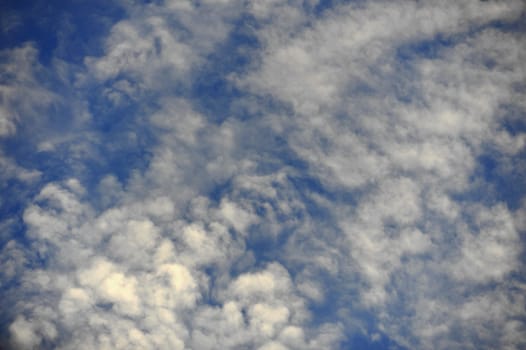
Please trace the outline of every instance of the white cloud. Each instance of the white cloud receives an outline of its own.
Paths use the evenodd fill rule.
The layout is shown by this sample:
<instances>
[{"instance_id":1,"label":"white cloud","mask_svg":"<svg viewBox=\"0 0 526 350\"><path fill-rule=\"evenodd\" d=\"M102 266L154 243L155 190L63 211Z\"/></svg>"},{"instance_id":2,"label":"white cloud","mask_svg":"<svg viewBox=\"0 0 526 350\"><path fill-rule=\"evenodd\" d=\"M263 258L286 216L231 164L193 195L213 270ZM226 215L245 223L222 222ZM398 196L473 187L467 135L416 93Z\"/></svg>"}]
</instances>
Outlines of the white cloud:
<instances>
[{"instance_id":1,"label":"white cloud","mask_svg":"<svg viewBox=\"0 0 526 350\"><path fill-rule=\"evenodd\" d=\"M91 267L86 270L80 271L78 275L78 280L81 285L91 288L95 293L99 301L116 303L116 311L125 315L137 315L140 311L140 301L137 295L137 279L133 276L127 276L116 268L112 263L102 259L96 259Z\"/></svg>"},{"instance_id":2,"label":"white cloud","mask_svg":"<svg viewBox=\"0 0 526 350\"><path fill-rule=\"evenodd\" d=\"M501 124L506 105L519 106L517 87L525 78L519 59L525 54L519 35L492 27L492 21L516 21L521 3L467 1L446 5L441 3L374 2L335 5L317 18L312 11L317 2L275 1L202 1L199 6L187 0L145 4L123 3L128 17L115 24L105 41L103 56L85 58L86 69L74 84L79 97L90 88L105 95L113 109L128 98L144 106L130 120L130 128L145 127L155 140L142 151L152 157L144 168L131 168L129 178L103 173L97 185L75 177L44 184L22 211L27 247L10 234L2 234L1 282L18 279L20 296L12 307L8 329L13 345L30 349L50 345L59 349L332 349L359 330L377 340L380 333L408 348L476 348L482 346L521 348L524 311L513 306L524 304L524 287L510 274L520 271L524 205L515 210L491 197L477 196L485 181L479 173L479 157L490 148L508 161L524 151L524 134L507 131ZM257 22L250 28L260 41L250 54L253 60L247 69L223 78L243 90L233 101L249 108L251 116L233 107L221 121L187 91L211 53L225 41L241 15ZM19 82L5 85L0 136L13 136L22 112L30 115L51 103L54 97L37 83L30 63L35 61L36 50L29 46L9 51L7 69ZM106 149L95 131L76 131L69 135L37 141L40 150L82 162L84 156L105 160ZM32 180L41 174L20 168L13 159L1 156L0 162L7 165L1 176ZM433 54L410 48L429 41ZM13 107L24 93L31 97L19 107ZM89 111L88 105L75 104L79 111ZM435 45L432 41L439 37L447 42ZM132 130L131 139L143 131ZM30 271L25 264L39 265Z\"/></svg>"},{"instance_id":3,"label":"white cloud","mask_svg":"<svg viewBox=\"0 0 526 350\"><path fill-rule=\"evenodd\" d=\"M166 279L166 281L160 282L167 284L165 289L153 290L153 296L152 300L155 305L169 309L190 307L194 306L199 297L199 293L197 289L197 284L190 272L185 266L178 264L164 264L157 268L156 278L161 280Z\"/></svg>"},{"instance_id":4,"label":"white cloud","mask_svg":"<svg viewBox=\"0 0 526 350\"><path fill-rule=\"evenodd\" d=\"M461 235L462 239L459 258L451 267L453 277L461 281L487 282L493 280L499 281L503 279L506 275L518 268L518 257L520 253L519 235L515 229L512 218L508 210L504 206L500 205L492 208L482 208L478 210L475 217L477 228L476 232L461 232L470 228L460 228Z\"/></svg>"},{"instance_id":5,"label":"white cloud","mask_svg":"<svg viewBox=\"0 0 526 350\"><path fill-rule=\"evenodd\" d=\"M272 341L258 348L258 350L286 350L287 348L285 346L278 342Z\"/></svg>"},{"instance_id":6,"label":"white cloud","mask_svg":"<svg viewBox=\"0 0 526 350\"><path fill-rule=\"evenodd\" d=\"M279 264L272 264L265 270L261 272L243 274L235 280L232 286L232 295L238 297L242 300L245 300L258 297L274 295L287 292L292 286L291 286L288 274Z\"/></svg>"},{"instance_id":7,"label":"white cloud","mask_svg":"<svg viewBox=\"0 0 526 350\"><path fill-rule=\"evenodd\" d=\"M164 4L143 4L125 3L124 7L130 16L115 24L105 42L105 51L102 57L87 57L85 61L90 73L98 80L105 81L120 78L105 91L108 98L118 105L123 96L134 98L140 97L143 92L169 90L175 84L187 84L192 69L205 62L205 58L221 41L226 39L231 27L230 21L237 15L242 8L239 1L206 1L196 4L185 1L169 1ZM89 81L92 77L84 76L79 81Z\"/></svg>"},{"instance_id":8,"label":"white cloud","mask_svg":"<svg viewBox=\"0 0 526 350\"><path fill-rule=\"evenodd\" d=\"M102 80L110 79L120 74L130 74L132 79L147 78L142 83L150 86L155 83L154 79L159 78L158 73L164 69L172 70L176 76L185 74L192 60L196 59L191 49L185 44L178 42L176 38L167 31L167 26L163 18L153 16L139 22L121 21L113 27L111 35L107 43L108 51L105 57L97 60L92 58L86 62L91 65L96 77ZM151 73L143 74L146 66Z\"/></svg>"},{"instance_id":9,"label":"white cloud","mask_svg":"<svg viewBox=\"0 0 526 350\"><path fill-rule=\"evenodd\" d=\"M1 166L0 174L0 178L3 180L16 179L26 183L31 183L40 178L42 174L40 171L27 169L17 164L16 160L5 156L5 155L0 152L0 168Z\"/></svg>"},{"instance_id":10,"label":"white cloud","mask_svg":"<svg viewBox=\"0 0 526 350\"><path fill-rule=\"evenodd\" d=\"M232 203L227 200L222 200L219 210L220 215L224 217L236 230L242 233L249 227L249 225L256 221L256 217L252 214L241 208L234 203Z\"/></svg>"},{"instance_id":11,"label":"white cloud","mask_svg":"<svg viewBox=\"0 0 526 350\"><path fill-rule=\"evenodd\" d=\"M29 322L22 316L20 316L10 325L9 329L11 333L12 337L12 342L14 346L20 347L24 349L36 349L40 342L41 338L34 328L34 325Z\"/></svg>"},{"instance_id":12,"label":"white cloud","mask_svg":"<svg viewBox=\"0 0 526 350\"><path fill-rule=\"evenodd\" d=\"M282 325L287 323L289 315L289 311L287 307L283 306L274 307L267 304L257 303L249 308L248 313L250 320L250 326L257 332L263 335L271 337L275 336L276 328L280 329Z\"/></svg>"},{"instance_id":13,"label":"white cloud","mask_svg":"<svg viewBox=\"0 0 526 350\"><path fill-rule=\"evenodd\" d=\"M390 2L340 6L338 10L326 12L322 19L292 35L272 36L273 29L263 28L260 35L266 39L260 67L248 75L238 77L238 85L262 95L269 94L291 106L292 112L270 116L267 121L275 131L286 136L291 147L301 159L308 163L311 175L333 190L353 193L359 201L355 208L323 201L317 202L335 212L347 239L346 245L351 258L338 263L336 271L345 271L351 279L357 273L364 280L346 281L358 287L365 304L375 308L396 305L404 297L403 305L411 311L418 298L429 298L440 304L445 316L452 311L447 301L432 292L424 274L433 274L441 286L464 284L469 293L475 293L476 284L503 279L518 267L518 237L506 209L481 208L481 213L499 211L503 227L492 229L483 225L464 230L471 215L463 209L467 204L452 198L470 189L479 156L489 144L509 155L523 148L521 134L513 136L500 128L501 104L514 104L515 87L525 76L516 59L521 55L516 34L485 29L466 35L465 39L456 35L496 20L508 21L516 18L520 3L483 3L466 1L447 8L440 4L426 5ZM432 40L439 36L451 40L429 57L416 53L401 63L396 51L425 40ZM325 268L327 259L314 257L328 255L335 251L343 255L340 240L331 245L316 245L323 250L307 250L313 257L309 261ZM454 326L452 321L441 325L442 337L451 336ZM404 343L403 337L398 336L399 328L385 324L391 336ZM416 284L416 290L411 290L398 280ZM394 313L385 317L388 322L399 322ZM287 24L272 23L286 34ZM435 339L440 335L432 331L424 339ZM460 337L458 343L468 344L474 340ZM455 293L456 302L462 303L463 297ZM509 58L500 60L496 52ZM299 249L290 244L291 252Z\"/></svg>"},{"instance_id":14,"label":"white cloud","mask_svg":"<svg viewBox=\"0 0 526 350\"><path fill-rule=\"evenodd\" d=\"M15 134L17 129L17 124L21 119L30 118L34 118L47 107L57 100L57 96L42 86L39 81L36 75L42 68L38 62L37 56L38 52L33 45L27 44L17 48L1 50L0 55L1 69L3 73L2 80L0 84L0 137L5 137Z\"/></svg>"},{"instance_id":15,"label":"white cloud","mask_svg":"<svg viewBox=\"0 0 526 350\"><path fill-rule=\"evenodd\" d=\"M286 269L276 263L269 264L264 270L245 273L230 281L227 274L220 276L212 290L210 278L199 269L203 266L215 266L223 275L222 264L227 270L243 253L242 245L236 241L247 234L242 232L233 237L226 226L214 220L223 218L223 204L204 209L210 214L201 218L211 222L183 224L171 221L174 206L165 198L154 198L110 208L97 215L93 215L93 209L79 201L86 193L73 178L61 183L48 184L35 199L35 203L27 208L24 218L30 229L34 245L54 268L25 272L26 287L47 291L51 297L45 300L31 299L22 308L36 321L11 323L11 335L14 341L36 347L58 339L58 348L183 348L189 344L203 348L227 347L251 343L256 347L278 343L277 338L287 326L301 329L301 338L291 330L282 337L291 344L295 341L298 348L309 348L309 339L315 344L326 342L316 329L304 328L309 316L305 302L296 289ZM203 297L215 293L221 306L217 309L202 303ZM40 304L57 310L56 314L37 312ZM54 327L65 332L62 336L42 330ZM218 328L214 319L223 326Z\"/></svg>"}]
</instances>

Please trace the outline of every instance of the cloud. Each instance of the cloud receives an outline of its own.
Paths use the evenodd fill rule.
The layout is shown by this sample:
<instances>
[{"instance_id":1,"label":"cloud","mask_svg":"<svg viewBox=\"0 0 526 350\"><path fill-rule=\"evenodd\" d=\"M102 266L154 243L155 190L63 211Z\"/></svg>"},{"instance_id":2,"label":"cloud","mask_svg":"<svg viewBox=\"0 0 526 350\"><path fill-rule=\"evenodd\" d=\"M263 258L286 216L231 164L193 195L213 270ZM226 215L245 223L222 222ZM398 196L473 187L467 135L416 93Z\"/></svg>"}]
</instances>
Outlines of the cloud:
<instances>
[{"instance_id":1,"label":"cloud","mask_svg":"<svg viewBox=\"0 0 526 350\"><path fill-rule=\"evenodd\" d=\"M520 253L519 244L519 236L513 224L513 221L508 210L503 205L491 208L480 208L476 213L475 221L477 224L476 234L466 232L462 232L462 243L460 257L458 261L452 266L452 273L455 278L462 281L469 280L473 280L477 282L485 282L493 280L499 280L517 268L518 257Z\"/></svg>"},{"instance_id":2,"label":"cloud","mask_svg":"<svg viewBox=\"0 0 526 350\"><path fill-rule=\"evenodd\" d=\"M35 199L35 203L27 208L24 217L31 235L33 248L46 263L47 269L26 271L24 275L26 289L48 290L50 297L44 300L37 296L20 306L18 319L10 325L11 343L28 349L52 342L64 348L102 346L117 347L136 346L150 348L167 346L180 347L187 343L207 348L209 336L218 338L212 344L232 345L232 339L222 338L227 331L239 334L236 344L263 344L276 337L288 326L300 327L308 318L304 300L297 293L286 269L278 264L271 264L260 272L247 272L232 280L221 277L212 285L211 276L202 273L201 266L220 266L238 258L244 252L238 241L246 234L240 232L233 242L227 227L219 222L170 226L170 219L156 208L168 208L165 215L173 214L171 203L165 198L147 199L141 204L135 201L128 206L108 209L97 215L93 215L93 208L79 201L85 192L71 179L64 184L48 184ZM201 318L204 312L231 319L232 329L222 331L213 324L214 315ZM222 306L221 311L201 302L205 295L216 294ZM218 203L216 209L218 219L223 219L223 203ZM41 322L51 329L61 329L55 333L41 330ZM327 340L310 340L315 344L336 341L334 337ZM181 330L168 337L165 328ZM143 331L124 332L132 326ZM225 223L231 224L234 217L227 215ZM58 310L50 315L41 310ZM244 225L231 227L236 229L245 229ZM162 231L167 234L164 239L159 236ZM87 330L82 334L78 334L80 329Z\"/></svg>"},{"instance_id":3,"label":"cloud","mask_svg":"<svg viewBox=\"0 0 526 350\"><path fill-rule=\"evenodd\" d=\"M420 7L415 4L349 5L328 13L313 25L290 36L268 41L262 56L260 68L246 76L239 76L238 85L260 94L269 94L291 106L292 112L273 116L269 122L276 131L285 134L292 149L307 163L310 174L329 188L354 194L359 198L357 207L325 203L336 215L340 226L347 238L345 248L351 258L338 263L336 271L346 270L350 279L356 271L363 279L356 280L364 304L373 307L396 306L400 298L444 298L427 290L424 274L435 273L445 286L463 281L470 293L477 293L479 284L502 278L519 267L516 249L518 236L509 217L503 227L491 232L482 227L473 227L472 233L462 231L472 214L458 208L471 206L462 200L452 200L455 195L467 192L475 185L469 178L476 175L477 158L490 145L501 149L503 154L516 152L503 146L501 132L520 148L522 134L513 136L502 129L499 110L503 104L512 104L515 86L524 75L519 67L497 59L482 47L491 47L516 57L516 35L484 27L496 19L505 21L515 19L518 2L507 5L466 3L456 10L437 7ZM429 56L423 51L403 61L399 55L401 48L434 39L438 36L452 39L446 44L437 44L436 54ZM480 28L461 41L456 36L469 28ZM332 246L320 251L318 244L312 255L330 254ZM399 280L418 285L417 291L409 291ZM449 323L441 330L453 338L453 324ZM394 312L386 318L391 322L404 312ZM497 209L482 206L478 215ZM404 307L414 310L408 299L404 299ZM434 212L443 216L439 221L429 215ZM341 241L336 241L333 249L340 252ZM400 342L410 347L424 343ZM508 209L500 207L505 216L509 215ZM406 15L406 21L396 20Z\"/></svg>"},{"instance_id":4,"label":"cloud","mask_svg":"<svg viewBox=\"0 0 526 350\"><path fill-rule=\"evenodd\" d=\"M2 101L0 111L0 136L4 137L15 134L17 127L17 122L23 117L34 117L46 107L56 100L56 96L50 91L41 86L38 81L36 76L39 69L39 65L37 59L37 51L34 46L29 43L20 47L2 50L0 57L3 74L2 81L0 87L2 94Z\"/></svg>"},{"instance_id":5,"label":"cloud","mask_svg":"<svg viewBox=\"0 0 526 350\"><path fill-rule=\"evenodd\" d=\"M22 187L15 210L3 210L1 223L0 306L6 310L0 325L12 348L101 349L336 349L369 344L424 349L463 348L522 348L524 328L523 274L524 190L518 183L514 202L499 188L523 162L525 133L517 115L523 115L523 33L515 27L521 19L522 3L463 1L451 5L398 2L232 1L121 3L123 14L100 41L104 46L78 63L54 60L47 67L38 61L39 52L32 43L2 51L6 75L3 84L0 164L3 187L17 193L10 180ZM221 97L222 112L210 101ZM500 178L492 178L487 170L493 167ZM240 50L248 63L236 62ZM203 89L203 80L219 91ZM15 151L9 142L26 147ZM54 77L45 84L42 74Z\"/></svg>"}]
</instances>

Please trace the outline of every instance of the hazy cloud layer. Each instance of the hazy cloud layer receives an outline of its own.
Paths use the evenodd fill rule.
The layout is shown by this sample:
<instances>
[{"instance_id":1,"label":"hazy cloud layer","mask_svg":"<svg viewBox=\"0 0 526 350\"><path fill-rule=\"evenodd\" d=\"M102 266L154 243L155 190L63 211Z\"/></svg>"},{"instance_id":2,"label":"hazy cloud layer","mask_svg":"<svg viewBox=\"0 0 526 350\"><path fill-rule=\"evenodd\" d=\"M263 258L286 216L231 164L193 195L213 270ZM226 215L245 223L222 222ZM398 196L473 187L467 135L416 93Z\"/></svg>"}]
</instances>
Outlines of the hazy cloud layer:
<instances>
[{"instance_id":1,"label":"hazy cloud layer","mask_svg":"<svg viewBox=\"0 0 526 350\"><path fill-rule=\"evenodd\" d=\"M47 48L42 38L24 40L0 52L0 178L2 190L0 232L0 346L9 349L388 349L519 349L526 346L524 258L526 141L524 92L526 51L522 1L407 2L403 1L209 1L115 2L120 14L97 38L81 60L67 58L78 47L65 36L57 36L57 50ZM24 10L14 8L2 22L2 36L15 37L24 24Z\"/></svg>"}]
</instances>

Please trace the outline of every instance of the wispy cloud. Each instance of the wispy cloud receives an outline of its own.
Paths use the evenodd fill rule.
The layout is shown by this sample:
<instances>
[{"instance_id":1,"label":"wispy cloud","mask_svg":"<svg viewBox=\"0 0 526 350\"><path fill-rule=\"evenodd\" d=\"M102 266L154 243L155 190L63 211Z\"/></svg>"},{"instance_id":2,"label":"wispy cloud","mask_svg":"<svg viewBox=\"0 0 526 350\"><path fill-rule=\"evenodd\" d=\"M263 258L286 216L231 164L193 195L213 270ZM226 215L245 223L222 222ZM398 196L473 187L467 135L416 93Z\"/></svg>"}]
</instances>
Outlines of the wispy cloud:
<instances>
[{"instance_id":1,"label":"wispy cloud","mask_svg":"<svg viewBox=\"0 0 526 350\"><path fill-rule=\"evenodd\" d=\"M334 349L366 346L430 349L471 348L521 348L524 344L524 263L524 182L520 180L524 165L524 58L523 6L520 1L498 2L463 1L448 5L401 2L229 1L119 2L123 14L99 41L104 45L80 60L67 58L67 36L48 62L41 63L36 43L2 50L2 80L0 177L3 189L18 198L2 200L0 279L1 335L9 349L111 349ZM518 178L513 196L503 183Z\"/></svg>"}]
</instances>

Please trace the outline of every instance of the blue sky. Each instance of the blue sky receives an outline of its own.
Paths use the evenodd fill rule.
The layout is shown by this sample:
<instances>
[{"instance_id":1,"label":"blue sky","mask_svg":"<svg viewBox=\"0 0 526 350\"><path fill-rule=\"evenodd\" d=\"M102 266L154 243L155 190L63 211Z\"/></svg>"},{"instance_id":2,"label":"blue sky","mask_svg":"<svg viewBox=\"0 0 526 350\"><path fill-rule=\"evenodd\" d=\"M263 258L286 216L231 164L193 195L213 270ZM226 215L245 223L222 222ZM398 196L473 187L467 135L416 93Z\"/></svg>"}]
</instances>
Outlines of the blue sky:
<instances>
[{"instance_id":1,"label":"blue sky","mask_svg":"<svg viewBox=\"0 0 526 350\"><path fill-rule=\"evenodd\" d=\"M6 1L0 11L0 349L27 349L520 349L526 347L526 291L524 242L526 229L525 10L522 1L459 1L453 2L272 0L76 1Z\"/></svg>"}]
</instances>

